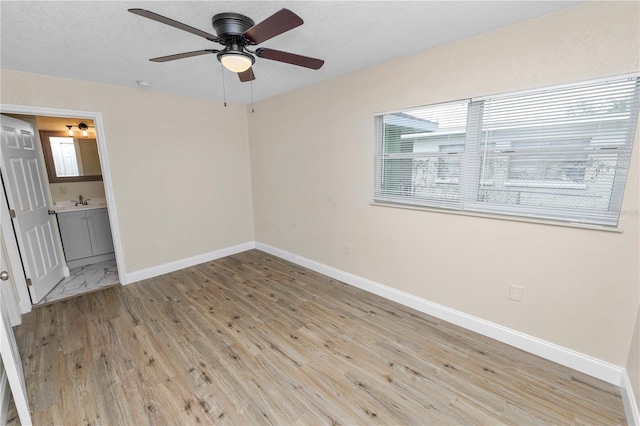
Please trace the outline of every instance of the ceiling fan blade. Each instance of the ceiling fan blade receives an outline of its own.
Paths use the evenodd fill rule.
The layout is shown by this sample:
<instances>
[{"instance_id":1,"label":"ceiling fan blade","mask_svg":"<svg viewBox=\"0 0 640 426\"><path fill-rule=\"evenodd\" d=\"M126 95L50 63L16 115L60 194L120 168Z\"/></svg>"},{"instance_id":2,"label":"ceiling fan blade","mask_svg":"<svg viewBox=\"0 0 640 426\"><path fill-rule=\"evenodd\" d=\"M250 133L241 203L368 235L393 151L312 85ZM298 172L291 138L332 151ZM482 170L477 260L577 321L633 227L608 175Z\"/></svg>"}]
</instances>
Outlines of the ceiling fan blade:
<instances>
[{"instance_id":1,"label":"ceiling fan blade","mask_svg":"<svg viewBox=\"0 0 640 426\"><path fill-rule=\"evenodd\" d=\"M211 49L202 50L187 52L171 55L160 57L149 59L149 61L154 62L166 62L190 57L219 52L219 50Z\"/></svg>"},{"instance_id":2,"label":"ceiling fan blade","mask_svg":"<svg viewBox=\"0 0 640 426\"><path fill-rule=\"evenodd\" d=\"M303 20L293 12L285 8L286 9L282 9L246 31L243 36L253 44L258 44L303 24Z\"/></svg>"},{"instance_id":3,"label":"ceiling fan blade","mask_svg":"<svg viewBox=\"0 0 640 426\"><path fill-rule=\"evenodd\" d=\"M252 68L249 68L249 69L243 72L238 73L239 78L241 82L245 82L255 80L255 75Z\"/></svg>"},{"instance_id":4,"label":"ceiling fan blade","mask_svg":"<svg viewBox=\"0 0 640 426\"><path fill-rule=\"evenodd\" d=\"M273 60L308 68L316 70L322 67L324 63L324 60L304 56L286 52L272 49L262 48L256 49L256 55L261 58Z\"/></svg>"},{"instance_id":5,"label":"ceiling fan blade","mask_svg":"<svg viewBox=\"0 0 640 426\"><path fill-rule=\"evenodd\" d=\"M174 27L191 33L199 36L211 41L218 42L218 37L209 33L200 30L190 26L166 17L157 14L153 12L142 9L136 8L128 9L129 13L130 12L149 19Z\"/></svg>"}]
</instances>

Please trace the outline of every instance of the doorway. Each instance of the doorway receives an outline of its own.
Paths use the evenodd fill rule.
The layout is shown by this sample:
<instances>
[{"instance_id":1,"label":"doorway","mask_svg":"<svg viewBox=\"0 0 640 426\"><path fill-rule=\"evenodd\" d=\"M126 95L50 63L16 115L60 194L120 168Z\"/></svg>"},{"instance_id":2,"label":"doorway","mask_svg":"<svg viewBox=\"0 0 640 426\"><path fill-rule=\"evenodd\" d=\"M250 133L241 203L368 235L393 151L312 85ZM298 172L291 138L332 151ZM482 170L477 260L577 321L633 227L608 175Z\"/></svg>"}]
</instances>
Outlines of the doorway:
<instances>
[{"instance_id":1,"label":"doorway","mask_svg":"<svg viewBox=\"0 0 640 426\"><path fill-rule=\"evenodd\" d=\"M68 267L65 274L67 277L61 283L63 287L51 292L51 297L46 297L42 300L48 302L88 292L118 283L124 284L122 253L108 160L106 143L100 113L7 105L0 105L0 113L17 117L38 117L44 122L54 122L56 118L65 124L63 128L69 134L57 136L68 136L73 132L78 134L78 140L74 140L76 147L82 148L83 156L88 157L92 149L84 147L87 139L95 139L95 144L93 150L98 152L98 166L102 173L102 180L95 178L96 165L89 162L83 164L78 163L79 169L92 170L90 180L79 177L55 182L55 187L48 186L49 203L60 220L58 208L66 213L78 213L73 210L80 210L85 215L84 224L90 227L89 232L97 239L92 248L98 251L87 261L85 256L65 261ZM19 287L21 313L29 312L32 306L25 306L24 300L32 301L26 284ZM100 215L89 215L89 210L97 211L100 206L104 214ZM62 130L48 128L37 126L39 130L49 132ZM45 151L41 151L41 165L46 159ZM18 269L25 271L22 258ZM101 188L95 196L93 192L99 185ZM99 227L95 223L101 221L105 226ZM90 134L83 134L87 126ZM41 140L43 150L46 141ZM53 185L52 179L48 179L49 185ZM61 246L61 238L55 243ZM67 155L72 144L67 146ZM78 229L71 229L72 235ZM94 204L103 202L99 207ZM67 211L64 207L73 207ZM79 201L80 209L76 206Z\"/></svg>"}]
</instances>

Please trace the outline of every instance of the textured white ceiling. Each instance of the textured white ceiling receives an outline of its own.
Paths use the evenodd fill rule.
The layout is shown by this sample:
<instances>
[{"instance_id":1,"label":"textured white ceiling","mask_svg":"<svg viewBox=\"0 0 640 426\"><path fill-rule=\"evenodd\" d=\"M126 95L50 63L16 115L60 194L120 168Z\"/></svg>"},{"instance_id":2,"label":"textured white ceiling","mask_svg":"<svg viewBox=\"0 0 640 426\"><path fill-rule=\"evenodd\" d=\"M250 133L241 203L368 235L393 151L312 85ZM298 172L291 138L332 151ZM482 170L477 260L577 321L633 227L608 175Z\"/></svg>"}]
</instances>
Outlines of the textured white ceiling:
<instances>
[{"instance_id":1,"label":"textured white ceiling","mask_svg":"<svg viewBox=\"0 0 640 426\"><path fill-rule=\"evenodd\" d=\"M262 46L324 59L325 66L317 71L258 58L253 68L257 78L253 83L253 94L256 101L436 46L578 5L578 1L209 1L4 1L0 1L0 64L2 68L137 88L137 80L150 80L152 90L219 100L223 99L222 69L214 55L199 56L166 63L151 63L148 58L221 46L194 35L130 13L128 8L143 8L211 33L211 18L215 13L236 12L249 16L258 23L285 6L301 16L305 24L265 42ZM225 72L226 99L231 102L249 103L251 99L251 83L241 83L233 73Z\"/></svg>"}]
</instances>

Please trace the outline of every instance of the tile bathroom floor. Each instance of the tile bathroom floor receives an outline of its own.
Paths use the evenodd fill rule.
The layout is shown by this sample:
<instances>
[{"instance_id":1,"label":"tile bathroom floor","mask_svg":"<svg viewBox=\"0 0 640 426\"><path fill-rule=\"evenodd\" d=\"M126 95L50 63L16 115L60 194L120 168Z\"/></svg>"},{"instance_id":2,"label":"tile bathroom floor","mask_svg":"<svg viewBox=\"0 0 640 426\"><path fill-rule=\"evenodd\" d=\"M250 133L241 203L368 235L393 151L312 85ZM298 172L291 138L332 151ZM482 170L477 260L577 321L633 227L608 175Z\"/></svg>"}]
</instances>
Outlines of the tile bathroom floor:
<instances>
[{"instance_id":1,"label":"tile bathroom floor","mask_svg":"<svg viewBox=\"0 0 640 426\"><path fill-rule=\"evenodd\" d=\"M40 306L46 304L95 291L118 284L119 280L117 267L115 259L70 269L70 276L65 278L52 289L36 306Z\"/></svg>"}]
</instances>

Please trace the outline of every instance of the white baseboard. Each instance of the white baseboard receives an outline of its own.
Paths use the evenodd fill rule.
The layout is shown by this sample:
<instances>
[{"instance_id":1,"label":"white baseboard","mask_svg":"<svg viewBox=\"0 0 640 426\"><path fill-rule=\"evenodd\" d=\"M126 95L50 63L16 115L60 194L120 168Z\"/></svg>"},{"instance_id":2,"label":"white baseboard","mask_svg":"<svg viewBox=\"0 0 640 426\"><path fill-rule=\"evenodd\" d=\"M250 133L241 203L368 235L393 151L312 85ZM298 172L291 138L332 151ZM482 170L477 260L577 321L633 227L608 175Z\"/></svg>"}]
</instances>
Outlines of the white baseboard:
<instances>
[{"instance_id":1,"label":"white baseboard","mask_svg":"<svg viewBox=\"0 0 640 426\"><path fill-rule=\"evenodd\" d=\"M255 248L328 276L345 283L391 300L419 311L531 353L615 385L619 387L624 372L623 368L540 339L426 300L410 294L300 256L256 241Z\"/></svg>"},{"instance_id":2,"label":"white baseboard","mask_svg":"<svg viewBox=\"0 0 640 426\"><path fill-rule=\"evenodd\" d=\"M629 426L640 426L640 411L635 399L633 389L631 384L626 370L624 370L621 378L620 385L621 394L624 405L626 417L628 422Z\"/></svg>"},{"instance_id":3,"label":"white baseboard","mask_svg":"<svg viewBox=\"0 0 640 426\"><path fill-rule=\"evenodd\" d=\"M224 257L243 252L255 248L255 242L248 242L242 244L191 257L145 269L127 273L122 284L125 285L179 270Z\"/></svg>"},{"instance_id":4,"label":"white baseboard","mask_svg":"<svg viewBox=\"0 0 640 426\"><path fill-rule=\"evenodd\" d=\"M8 408L11 392L6 372L3 367L0 378L0 425L6 425L8 412Z\"/></svg>"}]
</instances>

